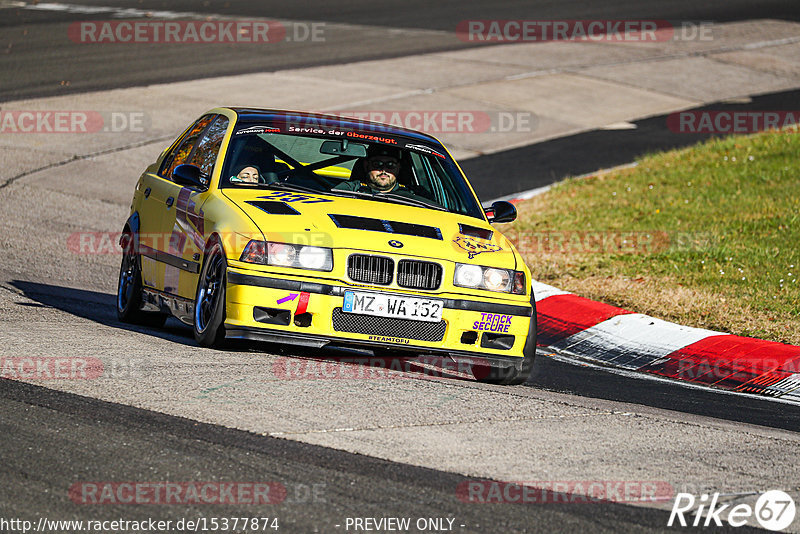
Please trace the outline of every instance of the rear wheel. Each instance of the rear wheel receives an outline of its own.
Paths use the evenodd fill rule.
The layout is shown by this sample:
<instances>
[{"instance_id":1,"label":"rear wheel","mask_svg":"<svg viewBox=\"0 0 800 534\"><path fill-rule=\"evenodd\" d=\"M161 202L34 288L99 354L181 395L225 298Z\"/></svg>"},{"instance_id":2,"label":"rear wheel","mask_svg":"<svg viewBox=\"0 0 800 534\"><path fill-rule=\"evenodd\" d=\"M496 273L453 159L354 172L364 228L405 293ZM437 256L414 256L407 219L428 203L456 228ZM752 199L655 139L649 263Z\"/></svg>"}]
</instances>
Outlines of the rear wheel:
<instances>
[{"instance_id":1,"label":"rear wheel","mask_svg":"<svg viewBox=\"0 0 800 534\"><path fill-rule=\"evenodd\" d=\"M194 337L201 346L214 347L219 347L224 343L225 335L224 322L225 318L226 298L225 294L227 263L221 244L215 241L208 247L196 294L194 320Z\"/></svg>"},{"instance_id":2,"label":"rear wheel","mask_svg":"<svg viewBox=\"0 0 800 534\"><path fill-rule=\"evenodd\" d=\"M141 272L138 254L135 249L133 235L129 230L122 234L121 242L123 253L119 276L117 298L117 315L119 320L127 323L159 327L163 325L167 318L166 314L155 312L146 312L141 310L142 298L142 287Z\"/></svg>"}]
</instances>

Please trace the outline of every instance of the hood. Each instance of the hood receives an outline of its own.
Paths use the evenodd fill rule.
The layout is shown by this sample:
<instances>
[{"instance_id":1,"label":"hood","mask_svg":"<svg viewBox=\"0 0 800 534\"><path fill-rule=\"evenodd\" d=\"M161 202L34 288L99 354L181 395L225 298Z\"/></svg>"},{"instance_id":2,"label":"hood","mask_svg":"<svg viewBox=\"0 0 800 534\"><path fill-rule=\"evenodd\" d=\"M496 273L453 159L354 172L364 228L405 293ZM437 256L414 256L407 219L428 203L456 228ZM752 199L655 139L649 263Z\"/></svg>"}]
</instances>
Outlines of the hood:
<instances>
[{"instance_id":1,"label":"hood","mask_svg":"<svg viewBox=\"0 0 800 534\"><path fill-rule=\"evenodd\" d=\"M299 243L342 249L349 249L517 269L517 260L512 246L506 238L485 221L462 215L418 207L366 199L351 198L319 194L292 193L282 191L225 189L224 194L245 212L259 228L267 240L278 242Z\"/></svg>"}]
</instances>

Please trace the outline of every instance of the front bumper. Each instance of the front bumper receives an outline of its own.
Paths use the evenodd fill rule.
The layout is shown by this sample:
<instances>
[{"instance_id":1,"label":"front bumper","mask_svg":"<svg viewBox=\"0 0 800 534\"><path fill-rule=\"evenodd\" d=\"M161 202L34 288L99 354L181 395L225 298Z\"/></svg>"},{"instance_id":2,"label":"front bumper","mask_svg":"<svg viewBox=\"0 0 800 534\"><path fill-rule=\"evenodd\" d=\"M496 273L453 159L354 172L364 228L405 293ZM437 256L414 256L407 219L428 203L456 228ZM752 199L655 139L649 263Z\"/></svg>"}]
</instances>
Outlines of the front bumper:
<instances>
[{"instance_id":1,"label":"front bumper","mask_svg":"<svg viewBox=\"0 0 800 534\"><path fill-rule=\"evenodd\" d=\"M427 293L351 285L333 281L313 281L299 277L293 278L232 267L228 267L225 329L228 337L261 340L319 347L330 343L373 347L391 347L399 350L494 360L517 366L521 363L531 321L532 307L516 300L470 297L447 292ZM443 301L442 321L438 323L379 317L341 312L345 290L360 290L439 299Z\"/></svg>"}]
</instances>

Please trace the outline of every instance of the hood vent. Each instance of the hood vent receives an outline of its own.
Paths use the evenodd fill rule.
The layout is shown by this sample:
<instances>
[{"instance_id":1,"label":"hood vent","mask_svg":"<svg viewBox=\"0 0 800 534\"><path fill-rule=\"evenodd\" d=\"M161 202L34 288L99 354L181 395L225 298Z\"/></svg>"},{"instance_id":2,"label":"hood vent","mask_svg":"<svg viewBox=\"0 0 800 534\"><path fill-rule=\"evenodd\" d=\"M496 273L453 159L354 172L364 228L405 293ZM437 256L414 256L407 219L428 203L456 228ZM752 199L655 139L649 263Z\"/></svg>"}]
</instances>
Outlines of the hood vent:
<instances>
[{"instance_id":1,"label":"hood vent","mask_svg":"<svg viewBox=\"0 0 800 534\"><path fill-rule=\"evenodd\" d=\"M439 228L416 224L354 216L348 215L328 214L337 227L341 228L356 229L414 236L442 240L442 235Z\"/></svg>"},{"instance_id":2,"label":"hood vent","mask_svg":"<svg viewBox=\"0 0 800 534\"><path fill-rule=\"evenodd\" d=\"M493 231L486 229L472 226L461 223L459 223L459 230L462 235L474 237L487 240L491 240L493 235Z\"/></svg>"},{"instance_id":3,"label":"hood vent","mask_svg":"<svg viewBox=\"0 0 800 534\"><path fill-rule=\"evenodd\" d=\"M278 201L247 201L245 202L269 214L284 215L299 215L299 212L284 202Z\"/></svg>"}]
</instances>

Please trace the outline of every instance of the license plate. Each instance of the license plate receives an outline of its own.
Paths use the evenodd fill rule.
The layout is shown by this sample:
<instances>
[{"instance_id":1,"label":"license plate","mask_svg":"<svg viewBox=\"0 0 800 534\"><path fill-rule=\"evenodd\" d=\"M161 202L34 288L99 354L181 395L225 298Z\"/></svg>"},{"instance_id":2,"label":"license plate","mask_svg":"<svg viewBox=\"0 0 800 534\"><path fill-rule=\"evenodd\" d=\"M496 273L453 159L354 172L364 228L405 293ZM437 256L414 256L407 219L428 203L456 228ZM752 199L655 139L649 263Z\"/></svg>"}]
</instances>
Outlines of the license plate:
<instances>
[{"instance_id":1,"label":"license plate","mask_svg":"<svg viewBox=\"0 0 800 534\"><path fill-rule=\"evenodd\" d=\"M435 322L440 322L443 306L442 300L410 297L376 293L345 291L342 311L350 313L373 315L422 321Z\"/></svg>"}]
</instances>

